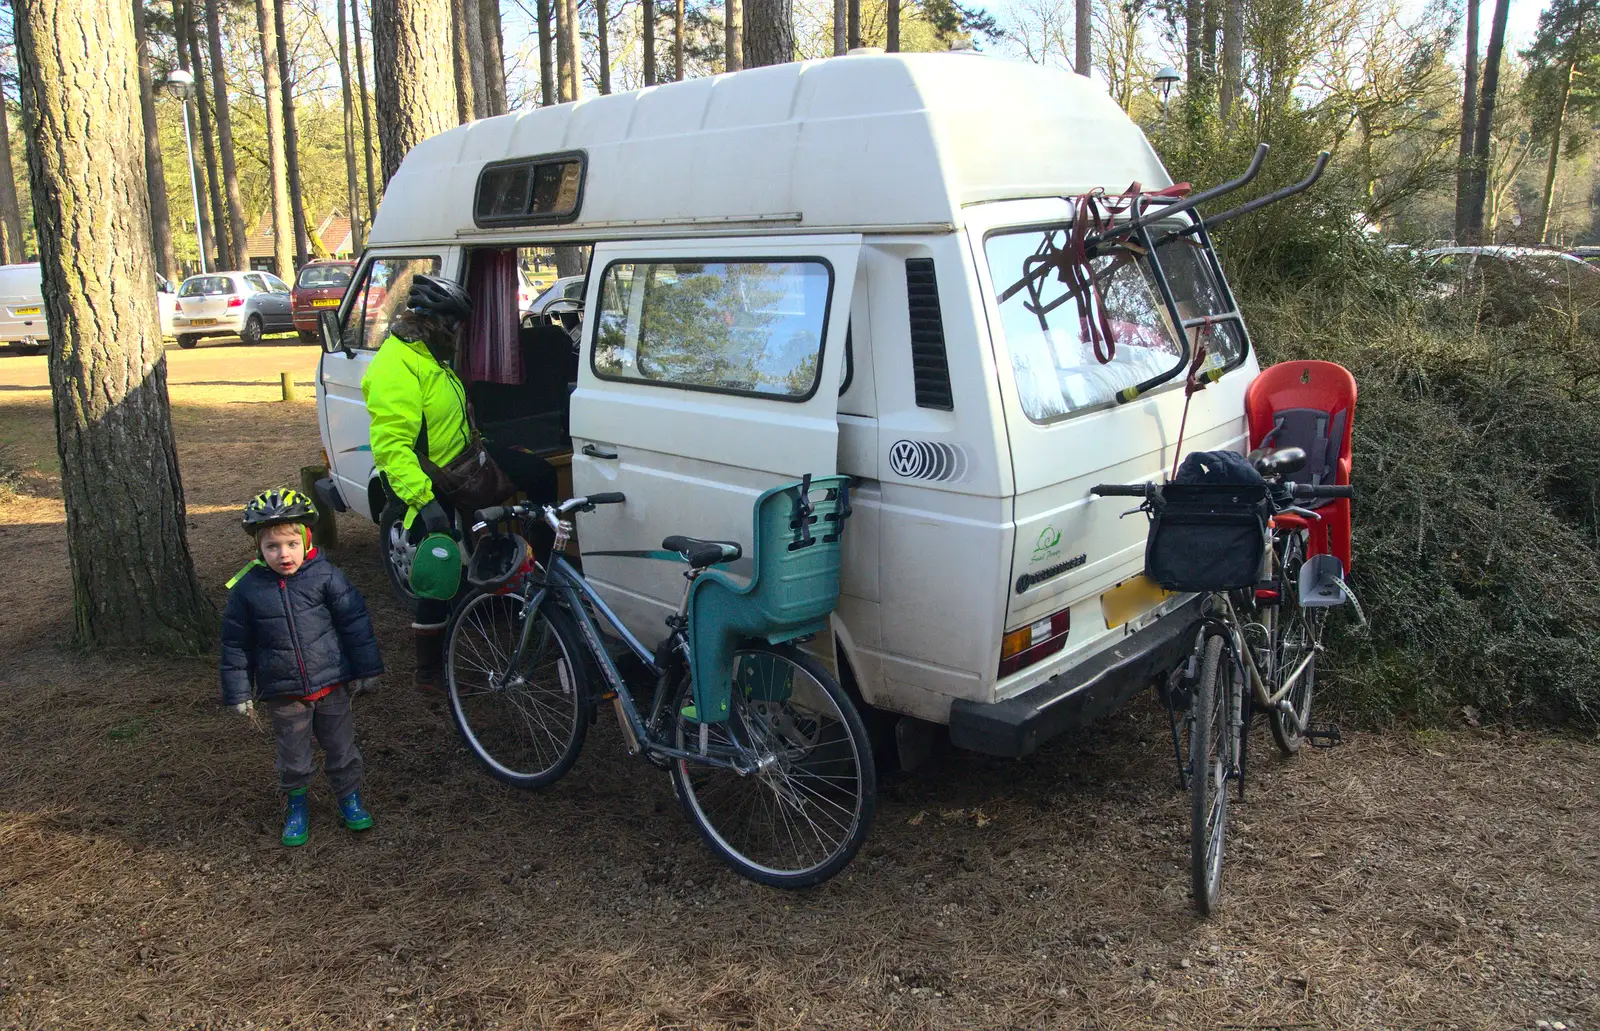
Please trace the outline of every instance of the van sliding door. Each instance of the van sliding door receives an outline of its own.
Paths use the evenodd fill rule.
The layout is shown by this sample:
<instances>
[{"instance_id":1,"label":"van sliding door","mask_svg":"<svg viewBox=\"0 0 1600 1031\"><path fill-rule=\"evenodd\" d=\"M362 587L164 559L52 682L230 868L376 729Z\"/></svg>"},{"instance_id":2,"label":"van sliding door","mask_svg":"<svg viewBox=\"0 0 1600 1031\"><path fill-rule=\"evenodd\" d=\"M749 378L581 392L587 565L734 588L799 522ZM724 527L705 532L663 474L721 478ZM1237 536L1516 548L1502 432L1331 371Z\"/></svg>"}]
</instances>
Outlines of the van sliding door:
<instances>
[{"instance_id":1,"label":"van sliding door","mask_svg":"<svg viewBox=\"0 0 1600 1031\"><path fill-rule=\"evenodd\" d=\"M672 534L740 541L747 555L729 571L748 575L753 501L762 491L782 482L835 473L838 445L837 404L860 237L855 235L680 240L597 245L588 280L579 382L572 404L574 492L622 491L628 502L581 516L580 536L585 572L632 629L652 640L663 616L678 605L684 587L677 556L661 551L662 538Z\"/></svg>"}]
</instances>

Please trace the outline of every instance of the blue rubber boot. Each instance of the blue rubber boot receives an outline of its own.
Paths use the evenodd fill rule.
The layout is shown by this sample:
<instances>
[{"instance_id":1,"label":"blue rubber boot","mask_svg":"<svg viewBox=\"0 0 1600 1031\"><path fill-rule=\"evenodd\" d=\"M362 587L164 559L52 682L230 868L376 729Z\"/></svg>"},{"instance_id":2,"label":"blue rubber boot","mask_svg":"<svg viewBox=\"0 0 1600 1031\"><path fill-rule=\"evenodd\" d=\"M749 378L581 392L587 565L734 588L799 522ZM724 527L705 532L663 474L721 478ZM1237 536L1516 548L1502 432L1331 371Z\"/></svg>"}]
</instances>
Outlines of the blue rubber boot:
<instances>
[{"instance_id":1,"label":"blue rubber boot","mask_svg":"<svg viewBox=\"0 0 1600 1031\"><path fill-rule=\"evenodd\" d=\"M353 831L361 831L369 829L374 825L373 816L363 807L358 791L353 791L337 801L346 827Z\"/></svg>"},{"instance_id":2,"label":"blue rubber boot","mask_svg":"<svg viewBox=\"0 0 1600 1031\"><path fill-rule=\"evenodd\" d=\"M296 847L305 844L309 836L309 815L306 788L289 791L284 825L281 840L283 846Z\"/></svg>"}]
</instances>

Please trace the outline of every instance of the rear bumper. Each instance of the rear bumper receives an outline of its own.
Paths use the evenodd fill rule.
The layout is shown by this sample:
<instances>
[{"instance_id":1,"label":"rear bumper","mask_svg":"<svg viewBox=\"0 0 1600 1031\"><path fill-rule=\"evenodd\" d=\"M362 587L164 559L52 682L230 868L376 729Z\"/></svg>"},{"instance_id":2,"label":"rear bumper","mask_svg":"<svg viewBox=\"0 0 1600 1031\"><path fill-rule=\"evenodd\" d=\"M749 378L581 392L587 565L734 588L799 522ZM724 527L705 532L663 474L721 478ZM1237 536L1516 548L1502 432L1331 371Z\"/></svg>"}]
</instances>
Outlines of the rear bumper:
<instances>
[{"instance_id":1,"label":"rear bumper","mask_svg":"<svg viewBox=\"0 0 1600 1031\"><path fill-rule=\"evenodd\" d=\"M229 335L237 335L243 324L243 316L236 314L227 314L213 317L209 324L194 325L189 316L175 315L172 321L175 334L190 336Z\"/></svg>"},{"instance_id":2,"label":"rear bumper","mask_svg":"<svg viewBox=\"0 0 1600 1031\"><path fill-rule=\"evenodd\" d=\"M959 747L996 756L1018 758L1033 752L1042 742L1065 731L1088 724L1116 710L1154 678L1176 667L1183 659L1202 599L1196 597L1104 651L1021 695L995 703L981 703L959 698L953 703L949 721L950 740Z\"/></svg>"}]
</instances>

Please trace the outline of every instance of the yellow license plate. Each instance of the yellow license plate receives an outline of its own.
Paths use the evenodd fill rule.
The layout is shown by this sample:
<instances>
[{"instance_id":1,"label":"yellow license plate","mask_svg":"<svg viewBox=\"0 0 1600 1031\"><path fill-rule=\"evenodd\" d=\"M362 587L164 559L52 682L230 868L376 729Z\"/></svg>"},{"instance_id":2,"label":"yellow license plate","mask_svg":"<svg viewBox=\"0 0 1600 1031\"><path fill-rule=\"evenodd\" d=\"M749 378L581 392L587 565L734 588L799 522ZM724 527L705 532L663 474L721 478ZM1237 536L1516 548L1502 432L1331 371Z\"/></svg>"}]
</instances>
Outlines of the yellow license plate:
<instances>
[{"instance_id":1,"label":"yellow license plate","mask_svg":"<svg viewBox=\"0 0 1600 1031\"><path fill-rule=\"evenodd\" d=\"M311 302L313 307L337 307L340 303L338 299L315 299Z\"/></svg>"},{"instance_id":2,"label":"yellow license plate","mask_svg":"<svg viewBox=\"0 0 1600 1031\"><path fill-rule=\"evenodd\" d=\"M1102 594L1101 601L1107 627L1113 628L1123 625L1152 609L1175 593L1161 588L1141 574Z\"/></svg>"},{"instance_id":3,"label":"yellow license plate","mask_svg":"<svg viewBox=\"0 0 1600 1031\"><path fill-rule=\"evenodd\" d=\"M189 320L191 326L205 326L214 325L217 320L213 318L193 318Z\"/></svg>"},{"instance_id":4,"label":"yellow license plate","mask_svg":"<svg viewBox=\"0 0 1600 1031\"><path fill-rule=\"evenodd\" d=\"M14 314L19 316L30 315L36 316L41 314L41 306L31 306L14 309Z\"/></svg>"}]
</instances>

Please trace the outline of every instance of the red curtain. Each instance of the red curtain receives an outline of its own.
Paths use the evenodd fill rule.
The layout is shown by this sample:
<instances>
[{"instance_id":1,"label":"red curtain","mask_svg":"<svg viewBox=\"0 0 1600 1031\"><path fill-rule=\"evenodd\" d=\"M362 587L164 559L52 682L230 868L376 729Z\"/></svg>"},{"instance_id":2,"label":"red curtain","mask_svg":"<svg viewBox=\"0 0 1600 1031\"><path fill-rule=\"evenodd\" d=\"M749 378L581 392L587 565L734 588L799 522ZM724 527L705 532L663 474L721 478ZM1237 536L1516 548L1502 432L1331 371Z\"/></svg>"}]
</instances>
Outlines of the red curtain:
<instances>
[{"instance_id":1,"label":"red curtain","mask_svg":"<svg viewBox=\"0 0 1600 1031\"><path fill-rule=\"evenodd\" d=\"M473 255L468 280L468 289L475 305L467 336L466 372L469 380L519 385L524 379L518 337L520 325L516 250L477 251Z\"/></svg>"}]
</instances>

